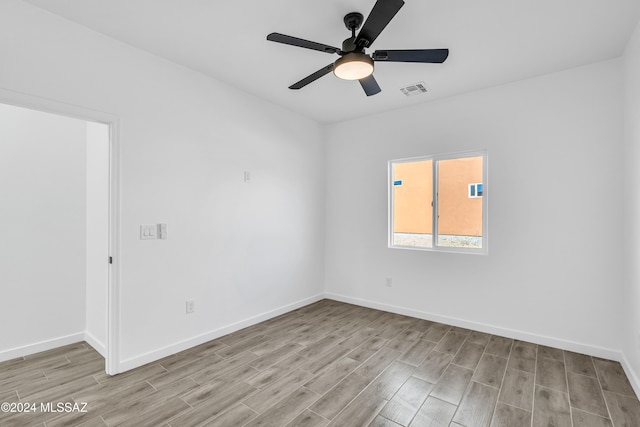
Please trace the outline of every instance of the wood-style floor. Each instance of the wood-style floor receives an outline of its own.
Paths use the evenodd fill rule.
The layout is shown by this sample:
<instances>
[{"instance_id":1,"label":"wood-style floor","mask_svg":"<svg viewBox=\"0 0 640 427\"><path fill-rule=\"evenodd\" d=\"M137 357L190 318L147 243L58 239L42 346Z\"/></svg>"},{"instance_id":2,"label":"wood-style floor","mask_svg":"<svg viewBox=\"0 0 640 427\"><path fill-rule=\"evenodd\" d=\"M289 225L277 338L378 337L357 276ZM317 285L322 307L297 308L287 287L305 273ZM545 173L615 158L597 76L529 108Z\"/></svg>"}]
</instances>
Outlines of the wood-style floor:
<instances>
[{"instance_id":1,"label":"wood-style floor","mask_svg":"<svg viewBox=\"0 0 640 427\"><path fill-rule=\"evenodd\" d=\"M0 402L38 404L35 413L0 413L0 426L168 426L177 427L200 426L411 426L556 426L640 426L640 405L619 363L418 319L326 300L264 322L112 378L104 374L104 360L84 342L0 364ZM86 413L41 412L40 403L72 403L87 404Z\"/></svg>"}]
</instances>

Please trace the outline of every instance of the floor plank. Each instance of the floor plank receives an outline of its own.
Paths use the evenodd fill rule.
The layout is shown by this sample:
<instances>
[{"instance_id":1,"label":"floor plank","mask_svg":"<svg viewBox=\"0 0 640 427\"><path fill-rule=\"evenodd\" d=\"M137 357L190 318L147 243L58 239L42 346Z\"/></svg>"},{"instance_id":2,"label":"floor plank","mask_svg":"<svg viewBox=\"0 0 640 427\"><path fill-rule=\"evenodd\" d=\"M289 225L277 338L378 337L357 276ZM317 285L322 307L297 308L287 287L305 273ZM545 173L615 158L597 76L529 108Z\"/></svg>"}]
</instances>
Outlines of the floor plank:
<instances>
[{"instance_id":1,"label":"floor plank","mask_svg":"<svg viewBox=\"0 0 640 427\"><path fill-rule=\"evenodd\" d=\"M546 427L550 426L559 427L571 427L572 425L569 402L567 394L559 391L538 386L536 386L535 395L532 427Z\"/></svg>"},{"instance_id":2,"label":"floor plank","mask_svg":"<svg viewBox=\"0 0 640 427\"><path fill-rule=\"evenodd\" d=\"M604 399L603 394L597 379L570 372L567 375L569 388L570 402L572 408L576 408L608 419L609 414Z\"/></svg>"},{"instance_id":3,"label":"floor plank","mask_svg":"<svg viewBox=\"0 0 640 427\"><path fill-rule=\"evenodd\" d=\"M457 408L456 406L433 397L429 397L425 402L410 425L412 427L447 427L451 421Z\"/></svg>"},{"instance_id":4,"label":"floor plank","mask_svg":"<svg viewBox=\"0 0 640 427\"><path fill-rule=\"evenodd\" d=\"M491 423L491 427L530 427L532 414L528 411L501 403L499 402L496 407L494 415Z\"/></svg>"},{"instance_id":5,"label":"floor plank","mask_svg":"<svg viewBox=\"0 0 640 427\"><path fill-rule=\"evenodd\" d=\"M467 339L458 352L453 360L453 363L459 366L464 367L470 369L475 369L481 358L484 351L485 346L484 345L472 342Z\"/></svg>"},{"instance_id":6,"label":"floor plank","mask_svg":"<svg viewBox=\"0 0 640 427\"><path fill-rule=\"evenodd\" d=\"M497 356L489 354L485 354L480 361L473 376L473 380L482 384L498 388L500 388L507 364L507 359Z\"/></svg>"},{"instance_id":7,"label":"floor plank","mask_svg":"<svg viewBox=\"0 0 640 427\"><path fill-rule=\"evenodd\" d=\"M531 411L533 407L534 383L534 374L514 369L507 369L505 375L499 397L500 402L523 409L527 411Z\"/></svg>"},{"instance_id":8,"label":"floor plank","mask_svg":"<svg viewBox=\"0 0 640 427\"><path fill-rule=\"evenodd\" d=\"M454 421L461 425L478 427L489 426L491 422L498 396L498 391L496 388L472 381L454 417Z\"/></svg>"},{"instance_id":9,"label":"floor plank","mask_svg":"<svg viewBox=\"0 0 640 427\"><path fill-rule=\"evenodd\" d=\"M437 384L431 392L431 395L439 399L455 405L459 404L470 381L473 375L473 370L450 364Z\"/></svg>"},{"instance_id":10,"label":"floor plank","mask_svg":"<svg viewBox=\"0 0 640 427\"><path fill-rule=\"evenodd\" d=\"M536 384L549 388L555 389L563 392L567 392L567 382L564 362L560 360L543 357L538 357L536 372Z\"/></svg>"},{"instance_id":11,"label":"floor plank","mask_svg":"<svg viewBox=\"0 0 640 427\"><path fill-rule=\"evenodd\" d=\"M415 377L410 377L390 401L385 406L380 413L381 416L403 426L407 426L416 414L418 410L429 395L435 385L426 382Z\"/></svg>"}]
</instances>

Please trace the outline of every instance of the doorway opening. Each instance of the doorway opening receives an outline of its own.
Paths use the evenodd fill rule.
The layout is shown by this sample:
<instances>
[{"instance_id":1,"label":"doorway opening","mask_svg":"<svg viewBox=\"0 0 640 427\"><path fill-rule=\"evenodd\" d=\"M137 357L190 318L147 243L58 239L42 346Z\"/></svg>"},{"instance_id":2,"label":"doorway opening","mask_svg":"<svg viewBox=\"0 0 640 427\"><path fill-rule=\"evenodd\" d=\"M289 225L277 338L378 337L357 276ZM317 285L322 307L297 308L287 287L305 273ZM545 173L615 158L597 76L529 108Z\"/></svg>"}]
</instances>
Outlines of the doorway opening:
<instances>
[{"instance_id":1,"label":"doorway opening","mask_svg":"<svg viewBox=\"0 0 640 427\"><path fill-rule=\"evenodd\" d=\"M117 360L112 360L116 338L114 329L116 306L112 303L114 281L113 260L116 231L114 213L114 163L113 154L115 119L100 114L67 105L25 96L9 99L0 92L0 194L3 200L0 209L0 231L4 241L0 248L0 265L3 272L1 314L3 324L16 325L3 339L0 349L0 361L28 355L84 340L104 357L106 373L117 373Z\"/></svg>"}]
</instances>

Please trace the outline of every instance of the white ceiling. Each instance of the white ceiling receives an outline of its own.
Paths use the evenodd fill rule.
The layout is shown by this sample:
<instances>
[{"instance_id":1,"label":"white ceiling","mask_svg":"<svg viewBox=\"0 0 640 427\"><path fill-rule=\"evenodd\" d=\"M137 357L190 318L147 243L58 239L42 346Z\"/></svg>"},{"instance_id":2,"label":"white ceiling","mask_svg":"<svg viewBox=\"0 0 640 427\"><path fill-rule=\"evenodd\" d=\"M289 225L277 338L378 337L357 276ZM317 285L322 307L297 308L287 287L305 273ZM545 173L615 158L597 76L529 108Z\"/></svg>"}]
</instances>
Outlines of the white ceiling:
<instances>
[{"instance_id":1,"label":"white ceiling","mask_svg":"<svg viewBox=\"0 0 640 427\"><path fill-rule=\"evenodd\" d=\"M402 107L620 56L640 16L640 0L408 0L369 51L384 49L450 48L450 56L444 64L380 63L376 65L375 76L382 89L381 93L367 98L357 82L342 81L330 74L298 91L289 90L288 86L335 60L338 56L266 41L266 34L277 32L338 47L349 34L341 20L347 12L358 11L367 16L375 0L182 0L24 0L32 4L119 40L216 78L248 92L323 123L334 122ZM428 94L406 98L399 88L421 81L431 90Z\"/></svg>"}]
</instances>

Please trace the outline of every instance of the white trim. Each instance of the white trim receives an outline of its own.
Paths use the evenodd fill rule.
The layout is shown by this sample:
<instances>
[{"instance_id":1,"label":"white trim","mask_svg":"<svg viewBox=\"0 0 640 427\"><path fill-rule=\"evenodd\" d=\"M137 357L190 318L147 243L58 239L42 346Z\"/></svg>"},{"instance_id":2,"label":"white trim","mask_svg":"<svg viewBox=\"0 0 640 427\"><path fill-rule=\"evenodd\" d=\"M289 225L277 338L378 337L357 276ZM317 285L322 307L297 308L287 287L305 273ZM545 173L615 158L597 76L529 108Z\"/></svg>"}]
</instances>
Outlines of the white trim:
<instances>
[{"instance_id":1,"label":"white trim","mask_svg":"<svg viewBox=\"0 0 640 427\"><path fill-rule=\"evenodd\" d=\"M107 325L107 341L105 369L107 374L112 375L119 373L118 367L120 363L120 338L121 334L120 327L120 290L121 272L119 260L121 259L121 230L120 226L121 210L120 198L121 192L120 169L120 146L119 142L120 132L120 121L114 117L110 122L109 143L109 252L113 264L109 264L109 279L107 309L108 314Z\"/></svg>"},{"instance_id":2,"label":"white trim","mask_svg":"<svg viewBox=\"0 0 640 427\"><path fill-rule=\"evenodd\" d=\"M231 324L185 340L177 342L150 352L121 361L119 367L119 372L124 372L196 346L253 325L319 301L325 298L325 294L320 294L307 298L278 308Z\"/></svg>"},{"instance_id":3,"label":"white trim","mask_svg":"<svg viewBox=\"0 0 640 427\"><path fill-rule=\"evenodd\" d=\"M388 189L388 201L387 206L388 210L387 221L387 231L388 229L387 238L387 244L388 248L394 247L393 208L395 203L394 198L394 186L389 184ZM393 184L395 175L394 170L394 162L390 161L389 160L387 168L387 175L388 173L387 182Z\"/></svg>"},{"instance_id":4,"label":"white trim","mask_svg":"<svg viewBox=\"0 0 640 427\"><path fill-rule=\"evenodd\" d=\"M46 340L7 350L0 351L0 362L2 362L13 359L53 349L75 343L85 341L85 332L79 332L77 333Z\"/></svg>"},{"instance_id":5,"label":"white trim","mask_svg":"<svg viewBox=\"0 0 640 427\"><path fill-rule=\"evenodd\" d=\"M620 350L611 349L542 335L534 334L518 330L491 325L413 309L337 294L330 293L326 293L325 298L365 307L413 317L437 322L514 339L526 341L538 344L575 352L612 360L620 361L622 357Z\"/></svg>"},{"instance_id":6,"label":"white trim","mask_svg":"<svg viewBox=\"0 0 640 427\"><path fill-rule=\"evenodd\" d=\"M97 122L109 125L110 129L110 168L109 232L109 255L113 257L114 262L110 267L108 286L109 290L107 332L108 337L105 355L106 357L105 369L107 373L112 375L118 373L117 368L119 364L119 293L120 271L118 262L120 253L120 177L119 166L120 162L119 137L120 126L118 117L109 113L80 106L57 101L0 87L0 102L11 105L75 118L83 120Z\"/></svg>"},{"instance_id":7,"label":"white trim","mask_svg":"<svg viewBox=\"0 0 640 427\"><path fill-rule=\"evenodd\" d=\"M297 309L324 299L329 299L365 307L461 327L473 330L567 350L620 362L636 394L640 397L640 378L631 366L623 352L598 346L589 345L525 332L451 317L378 302L331 293L325 293L301 300L268 312L263 313L209 332L121 362L118 367L118 372L123 372L143 365L204 343L236 331ZM106 352L105 346L89 333L85 331L0 352L0 362L6 361L71 344L84 341L95 349L99 353L104 356Z\"/></svg>"},{"instance_id":8,"label":"white trim","mask_svg":"<svg viewBox=\"0 0 640 427\"><path fill-rule=\"evenodd\" d=\"M619 361L621 364L636 394L636 396L640 396L640 378L631 366L631 365L628 361L624 352L621 352Z\"/></svg>"},{"instance_id":9,"label":"white trim","mask_svg":"<svg viewBox=\"0 0 640 427\"><path fill-rule=\"evenodd\" d=\"M106 351L106 346L88 332L82 332L46 340L7 350L0 351L0 362L30 355L45 351L80 342L85 342L97 351L101 356L105 357Z\"/></svg>"},{"instance_id":10,"label":"white trim","mask_svg":"<svg viewBox=\"0 0 640 427\"><path fill-rule=\"evenodd\" d=\"M90 333L86 330L84 333L84 341L100 354L101 356L105 358L105 363L106 361L106 348L105 344L101 342Z\"/></svg>"},{"instance_id":11,"label":"white trim","mask_svg":"<svg viewBox=\"0 0 640 427\"><path fill-rule=\"evenodd\" d=\"M472 183L468 184L468 198L479 198L483 197L482 195L478 195L478 185L483 185L483 183ZM472 188L474 189L473 193L475 194L473 195L471 194L471 190Z\"/></svg>"},{"instance_id":12,"label":"white trim","mask_svg":"<svg viewBox=\"0 0 640 427\"><path fill-rule=\"evenodd\" d=\"M112 114L72 104L65 103L12 90L0 87L0 102L11 105L74 118L108 124L117 118Z\"/></svg>"}]
</instances>

